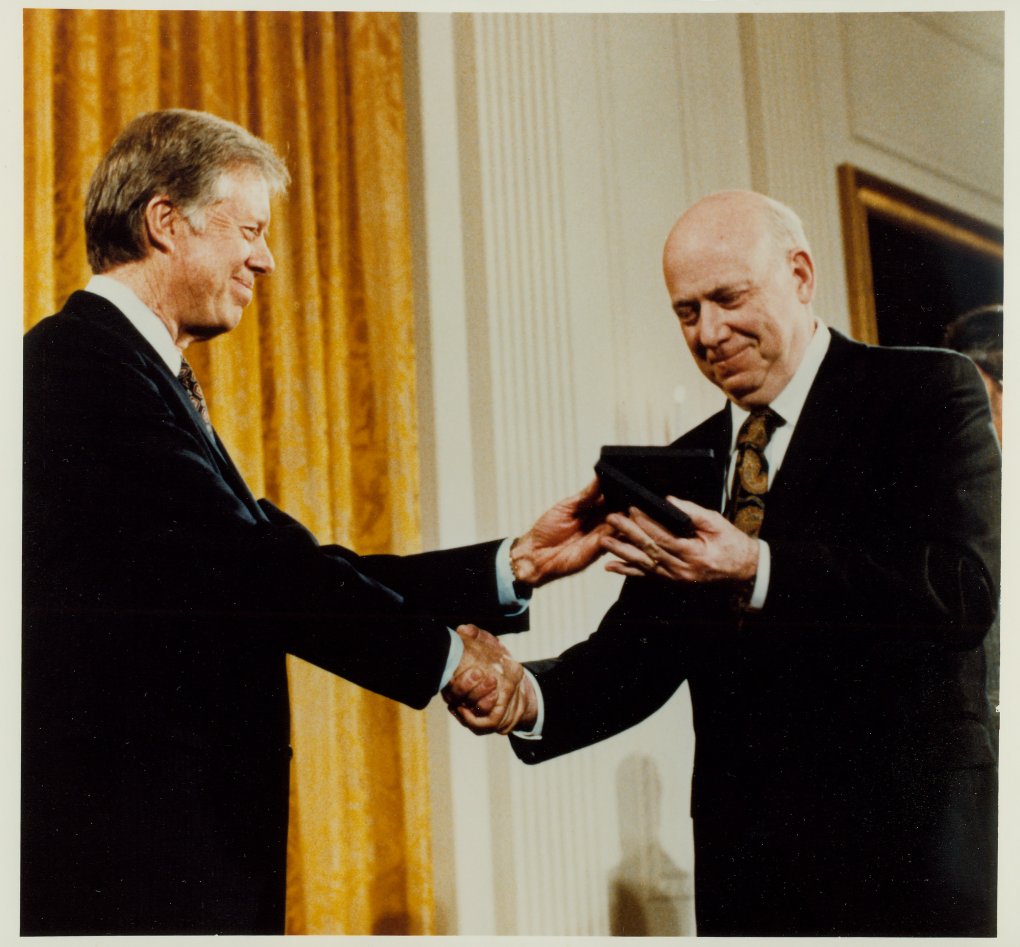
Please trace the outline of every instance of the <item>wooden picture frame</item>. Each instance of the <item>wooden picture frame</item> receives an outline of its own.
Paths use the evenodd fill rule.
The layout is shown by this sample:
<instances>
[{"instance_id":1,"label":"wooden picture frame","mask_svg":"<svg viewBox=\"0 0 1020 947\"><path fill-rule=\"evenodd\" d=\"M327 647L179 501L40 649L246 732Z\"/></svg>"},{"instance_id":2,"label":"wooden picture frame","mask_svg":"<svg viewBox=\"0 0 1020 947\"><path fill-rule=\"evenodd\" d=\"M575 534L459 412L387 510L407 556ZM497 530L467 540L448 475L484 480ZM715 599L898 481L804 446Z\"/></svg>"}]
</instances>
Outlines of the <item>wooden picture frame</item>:
<instances>
[{"instance_id":1,"label":"wooden picture frame","mask_svg":"<svg viewBox=\"0 0 1020 947\"><path fill-rule=\"evenodd\" d=\"M846 163L838 167L838 177L852 332L856 339L874 344L939 345L946 326L956 316L977 306L1002 303L1003 229L939 203Z\"/></svg>"}]
</instances>

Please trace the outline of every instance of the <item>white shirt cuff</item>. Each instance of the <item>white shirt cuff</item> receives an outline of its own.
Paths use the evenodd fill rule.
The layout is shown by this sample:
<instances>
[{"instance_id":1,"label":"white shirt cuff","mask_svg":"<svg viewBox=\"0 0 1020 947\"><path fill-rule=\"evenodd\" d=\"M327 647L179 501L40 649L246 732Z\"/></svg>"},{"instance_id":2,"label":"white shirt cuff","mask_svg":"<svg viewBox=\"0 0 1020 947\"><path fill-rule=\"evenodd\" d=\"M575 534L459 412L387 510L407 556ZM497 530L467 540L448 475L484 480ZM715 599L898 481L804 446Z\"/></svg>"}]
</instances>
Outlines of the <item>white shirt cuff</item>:
<instances>
[{"instance_id":1,"label":"white shirt cuff","mask_svg":"<svg viewBox=\"0 0 1020 947\"><path fill-rule=\"evenodd\" d=\"M496 558L496 578L499 603L505 610L506 617L510 617L522 613L529 607L530 599L518 597L514 589L514 579L511 567L509 550L512 540L506 537L497 549Z\"/></svg>"},{"instance_id":2,"label":"white shirt cuff","mask_svg":"<svg viewBox=\"0 0 1020 947\"><path fill-rule=\"evenodd\" d=\"M536 721L532 729L528 731L513 731L513 735L519 738L529 740L538 740L542 738L542 733L544 725L544 701L541 690L537 681L533 674L525 667L524 672L531 683L536 697L537 707Z\"/></svg>"},{"instance_id":3,"label":"white shirt cuff","mask_svg":"<svg viewBox=\"0 0 1020 947\"><path fill-rule=\"evenodd\" d=\"M770 550L767 542L758 539L758 565L752 594L747 607L752 611L761 610L764 606L768 591L770 576Z\"/></svg>"},{"instance_id":4,"label":"white shirt cuff","mask_svg":"<svg viewBox=\"0 0 1020 947\"><path fill-rule=\"evenodd\" d=\"M449 683L461 661L463 654L464 647L462 639L452 629L448 629L451 637L450 644L450 648L446 665L439 686L438 690L442 690Z\"/></svg>"}]
</instances>

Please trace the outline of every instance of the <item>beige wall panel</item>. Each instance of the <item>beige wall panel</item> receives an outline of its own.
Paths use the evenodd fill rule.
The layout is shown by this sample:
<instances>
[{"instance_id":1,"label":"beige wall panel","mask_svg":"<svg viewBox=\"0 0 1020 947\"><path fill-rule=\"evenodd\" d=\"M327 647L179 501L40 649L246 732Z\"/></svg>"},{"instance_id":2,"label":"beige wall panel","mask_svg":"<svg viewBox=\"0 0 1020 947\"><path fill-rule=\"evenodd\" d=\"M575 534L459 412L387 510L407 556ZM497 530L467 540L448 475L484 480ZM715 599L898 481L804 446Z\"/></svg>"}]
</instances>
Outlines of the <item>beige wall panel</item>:
<instances>
[{"instance_id":1,"label":"beige wall panel","mask_svg":"<svg viewBox=\"0 0 1020 947\"><path fill-rule=\"evenodd\" d=\"M825 81L839 65L824 55L824 40L838 23L834 15L771 14L745 15L740 16L750 137L753 187L791 205L801 217L815 257L818 274L815 308L821 318L836 329L848 330L835 169L845 136L845 121L839 89Z\"/></svg>"},{"instance_id":2,"label":"beige wall panel","mask_svg":"<svg viewBox=\"0 0 1020 947\"><path fill-rule=\"evenodd\" d=\"M419 337L428 355L421 387L433 415L425 430L423 497L436 499L424 521L439 544L520 532L549 504L584 484L602 443L665 443L719 407L721 397L694 369L668 305L660 269L661 243L677 214L699 196L724 187L756 187L792 204L803 216L820 269L818 311L833 327L848 328L835 167L844 160L990 220L1002 212L995 197L949 175L950 165L921 164L933 142L906 145L881 122L909 107L910 86L899 82L892 54L934 42L965 50L978 90L995 85L995 32L988 20L947 13L921 23L919 14L870 18L885 29L871 65L859 63L865 20L841 14L420 14L416 17L420 131L417 262ZM436 829L450 832L450 845L438 847L439 912L446 934L601 935L619 929L612 891L622 881L631 905L622 933L692 933L689 785L693 746L689 702L684 687L659 713L637 728L585 751L534 768L520 765L500 738L479 739L436 718L433 796L445 800ZM538 592L532 605L531 632L508 643L520 658L547 657L589 634L615 596L620 583L598 568ZM933 139L976 104L966 94L944 94L928 127ZM880 79L893 103L871 103L868 83Z\"/></svg>"},{"instance_id":3,"label":"beige wall panel","mask_svg":"<svg viewBox=\"0 0 1020 947\"><path fill-rule=\"evenodd\" d=\"M923 15L861 15L844 17L851 133L862 141L895 154L941 176L1001 201L1003 190L1003 70L1001 52L1003 14L987 13L952 19L945 13L933 19ZM999 29L999 56L984 51L997 22ZM968 43L967 28L960 23L972 23L974 43Z\"/></svg>"}]
</instances>

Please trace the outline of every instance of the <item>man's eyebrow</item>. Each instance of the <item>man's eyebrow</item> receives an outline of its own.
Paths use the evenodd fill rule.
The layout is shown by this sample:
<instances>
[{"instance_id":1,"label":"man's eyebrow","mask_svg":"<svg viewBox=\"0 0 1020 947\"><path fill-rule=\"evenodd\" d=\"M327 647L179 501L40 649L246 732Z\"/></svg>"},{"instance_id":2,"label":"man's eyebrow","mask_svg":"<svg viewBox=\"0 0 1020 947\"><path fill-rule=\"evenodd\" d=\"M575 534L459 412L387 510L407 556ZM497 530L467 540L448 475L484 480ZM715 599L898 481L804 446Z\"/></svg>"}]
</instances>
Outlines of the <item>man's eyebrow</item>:
<instances>
[{"instance_id":1,"label":"man's eyebrow","mask_svg":"<svg viewBox=\"0 0 1020 947\"><path fill-rule=\"evenodd\" d=\"M752 281L746 279L720 285L712 289L707 295L710 299L722 295L728 295L745 291L751 287Z\"/></svg>"},{"instance_id":2,"label":"man's eyebrow","mask_svg":"<svg viewBox=\"0 0 1020 947\"><path fill-rule=\"evenodd\" d=\"M748 291L753 285L753 280L743 279L738 281L718 285L705 292L692 297L683 297L672 300L671 304L674 311L682 309L695 308L700 305L699 299L715 300L719 298Z\"/></svg>"}]
</instances>

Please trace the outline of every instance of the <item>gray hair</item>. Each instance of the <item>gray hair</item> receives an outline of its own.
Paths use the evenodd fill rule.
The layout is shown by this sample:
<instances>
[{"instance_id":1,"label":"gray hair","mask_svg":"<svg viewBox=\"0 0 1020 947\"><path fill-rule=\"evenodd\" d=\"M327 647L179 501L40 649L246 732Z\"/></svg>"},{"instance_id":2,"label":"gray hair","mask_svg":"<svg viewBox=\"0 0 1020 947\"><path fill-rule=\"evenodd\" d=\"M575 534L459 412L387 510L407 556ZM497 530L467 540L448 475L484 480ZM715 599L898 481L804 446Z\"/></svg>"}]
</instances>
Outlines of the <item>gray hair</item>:
<instances>
[{"instance_id":1,"label":"gray hair","mask_svg":"<svg viewBox=\"0 0 1020 947\"><path fill-rule=\"evenodd\" d=\"M94 273L103 273L114 266L143 258L147 251L144 217L147 205L154 196L165 194L187 219L199 212L220 197L217 188L224 173L250 167L263 175L272 194L285 191L291 180L285 164L270 145L236 124L205 112L181 109L170 109L142 114L128 124L100 162L91 180L85 203L85 229L88 260Z\"/></svg>"},{"instance_id":2,"label":"gray hair","mask_svg":"<svg viewBox=\"0 0 1020 947\"><path fill-rule=\"evenodd\" d=\"M763 202L763 209L766 220L771 230L777 249L784 252L795 249L802 249L811 252L800 217L788 206L774 199L764 195L760 195Z\"/></svg>"}]
</instances>

